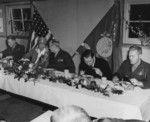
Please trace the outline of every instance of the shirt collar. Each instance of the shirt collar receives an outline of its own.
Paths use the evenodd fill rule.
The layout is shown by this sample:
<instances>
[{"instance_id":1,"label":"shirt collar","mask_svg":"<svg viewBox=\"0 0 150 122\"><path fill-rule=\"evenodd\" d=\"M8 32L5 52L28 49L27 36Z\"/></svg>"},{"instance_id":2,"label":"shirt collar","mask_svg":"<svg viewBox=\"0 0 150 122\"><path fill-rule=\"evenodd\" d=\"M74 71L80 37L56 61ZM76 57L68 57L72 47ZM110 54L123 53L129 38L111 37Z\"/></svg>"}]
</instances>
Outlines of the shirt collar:
<instances>
[{"instance_id":1,"label":"shirt collar","mask_svg":"<svg viewBox=\"0 0 150 122\"><path fill-rule=\"evenodd\" d=\"M132 65L132 68L135 70L141 63L141 58L136 64Z\"/></svg>"},{"instance_id":2,"label":"shirt collar","mask_svg":"<svg viewBox=\"0 0 150 122\"><path fill-rule=\"evenodd\" d=\"M92 67L94 67L96 58L95 59L95 55L93 58L93 62Z\"/></svg>"}]
</instances>

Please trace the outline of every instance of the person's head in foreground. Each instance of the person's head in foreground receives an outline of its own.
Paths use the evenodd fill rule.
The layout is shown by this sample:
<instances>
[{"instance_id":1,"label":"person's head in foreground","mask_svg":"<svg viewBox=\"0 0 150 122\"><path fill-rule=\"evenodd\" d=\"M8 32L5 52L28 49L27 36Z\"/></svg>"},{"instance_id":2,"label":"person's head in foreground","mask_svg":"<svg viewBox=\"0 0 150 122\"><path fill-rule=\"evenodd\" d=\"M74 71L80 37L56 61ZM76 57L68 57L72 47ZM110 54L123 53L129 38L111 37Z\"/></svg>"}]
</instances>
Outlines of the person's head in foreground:
<instances>
[{"instance_id":1,"label":"person's head in foreground","mask_svg":"<svg viewBox=\"0 0 150 122\"><path fill-rule=\"evenodd\" d=\"M7 122L4 118L0 118L0 122Z\"/></svg>"},{"instance_id":2,"label":"person's head in foreground","mask_svg":"<svg viewBox=\"0 0 150 122\"><path fill-rule=\"evenodd\" d=\"M130 63L133 65L140 63L141 59L140 56L142 53L142 48L136 45L134 45L130 47L129 50L128 54Z\"/></svg>"},{"instance_id":3,"label":"person's head in foreground","mask_svg":"<svg viewBox=\"0 0 150 122\"><path fill-rule=\"evenodd\" d=\"M70 106L65 106L58 109L54 111L50 119L50 122L92 122L91 119L88 114L83 108L73 105L68 105Z\"/></svg>"}]
</instances>

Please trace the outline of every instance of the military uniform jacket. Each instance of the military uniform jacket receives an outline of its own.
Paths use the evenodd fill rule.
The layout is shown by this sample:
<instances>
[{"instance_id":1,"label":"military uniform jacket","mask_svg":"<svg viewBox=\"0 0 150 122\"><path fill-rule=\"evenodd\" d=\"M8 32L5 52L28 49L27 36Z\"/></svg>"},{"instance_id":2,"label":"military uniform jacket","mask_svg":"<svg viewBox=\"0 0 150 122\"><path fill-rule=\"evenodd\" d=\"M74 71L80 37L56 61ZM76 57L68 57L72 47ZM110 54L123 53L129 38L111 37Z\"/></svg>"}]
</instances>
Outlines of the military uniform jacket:
<instances>
[{"instance_id":1,"label":"military uniform jacket","mask_svg":"<svg viewBox=\"0 0 150 122\"><path fill-rule=\"evenodd\" d=\"M8 56L12 56L15 62L16 62L22 58L22 57L25 53L25 47L24 46L17 43L16 44L16 45L13 49L9 47L3 51L2 50L3 57L1 58L4 58Z\"/></svg>"},{"instance_id":2,"label":"military uniform jacket","mask_svg":"<svg viewBox=\"0 0 150 122\"><path fill-rule=\"evenodd\" d=\"M125 60L122 64L117 73L119 74L120 78L123 78L124 76L130 78L128 79L133 78L135 78L139 81L143 82L144 86L144 88L150 88L150 64L147 63L142 60L141 61L140 65L135 69L136 70L132 72L132 65L131 65L129 60Z\"/></svg>"},{"instance_id":3,"label":"military uniform jacket","mask_svg":"<svg viewBox=\"0 0 150 122\"><path fill-rule=\"evenodd\" d=\"M65 51L61 49L60 50L56 56L53 55L55 54L51 52L49 58L50 59L49 62L49 66L47 67L52 68L53 68L59 71L65 71L63 70L68 69L70 73L74 73L75 71L75 66L71 56Z\"/></svg>"}]
</instances>

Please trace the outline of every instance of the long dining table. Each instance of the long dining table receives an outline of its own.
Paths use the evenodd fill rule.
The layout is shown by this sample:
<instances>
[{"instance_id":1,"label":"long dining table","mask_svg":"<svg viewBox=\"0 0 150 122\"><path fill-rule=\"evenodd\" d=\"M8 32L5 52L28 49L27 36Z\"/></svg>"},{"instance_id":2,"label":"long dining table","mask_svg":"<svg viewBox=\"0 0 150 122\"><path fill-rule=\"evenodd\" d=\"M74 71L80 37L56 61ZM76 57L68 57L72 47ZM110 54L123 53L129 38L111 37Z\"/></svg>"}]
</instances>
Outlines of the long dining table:
<instances>
[{"instance_id":1,"label":"long dining table","mask_svg":"<svg viewBox=\"0 0 150 122\"><path fill-rule=\"evenodd\" d=\"M47 80L40 79L34 82L32 81L24 82L23 78L19 80L18 79L14 79L14 75L6 75L2 73L0 73L0 89L2 89L6 91L14 94L19 95L39 101L45 103L58 107L60 107L66 105L71 105L71 104L79 106L83 108L87 111L90 116L98 118L107 117L115 118L128 119L134 119L143 120L148 122L150 119L150 89L142 89L138 87L134 88L134 90L126 90L123 94L117 95L119 94L110 94L110 96L105 96L101 93L100 92L96 92L82 88L77 89L74 87L72 87L62 83L57 83L51 82Z\"/></svg>"}]
</instances>

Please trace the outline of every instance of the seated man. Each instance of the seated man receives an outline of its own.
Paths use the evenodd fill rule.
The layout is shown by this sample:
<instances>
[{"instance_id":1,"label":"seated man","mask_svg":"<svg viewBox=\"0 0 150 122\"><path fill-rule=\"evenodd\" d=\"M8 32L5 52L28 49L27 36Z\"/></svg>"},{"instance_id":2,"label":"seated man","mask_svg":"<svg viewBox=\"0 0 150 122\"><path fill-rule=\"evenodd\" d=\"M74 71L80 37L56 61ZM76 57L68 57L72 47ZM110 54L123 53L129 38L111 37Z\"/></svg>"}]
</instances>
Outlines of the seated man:
<instances>
[{"instance_id":1,"label":"seated man","mask_svg":"<svg viewBox=\"0 0 150 122\"><path fill-rule=\"evenodd\" d=\"M50 122L92 122L88 114L87 113L84 109L74 105L69 105L71 106L65 106L58 109L54 111L50 119Z\"/></svg>"},{"instance_id":2,"label":"seated man","mask_svg":"<svg viewBox=\"0 0 150 122\"><path fill-rule=\"evenodd\" d=\"M70 54L60 48L60 44L59 41L55 40L51 40L49 44L49 48L51 52L49 58L50 56L49 65L48 67L51 68L53 68L57 70L62 71L67 70L65 69L69 70L70 73L74 73L75 71L75 66L71 56L69 55Z\"/></svg>"},{"instance_id":3,"label":"seated man","mask_svg":"<svg viewBox=\"0 0 150 122\"><path fill-rule=\"evenodd\" d=\"M95 122L146 122L143 120L130 119L126 120L114 118L99 118L101 119L96 119L92 121Z\"/></svg>"},{"instance_id":4,"label":"seated man","mask_svg":"<svg viewBox=\"0 0 150 122\"><path fill-rule=\"evenodd\" d=\"M7 47L5 50L0 53L0 58L6 58L4 57L10 58L14 58L12 59L16 62L22 58L22 57L25 53L25 47L24 46L17 43L16 40L15 36L8 36L6 41Z\"/></svg>"},{"instance_id":5,"label":"seated man","mask_svg":"<svg viewBox=\"0 0 150 122\"><path fill-rule=\"evenodd\" d=\"M81 62L79 66L79 74L82 75L91 75L95 77L96 78L107 77L107 79L111 80L112 76L112 73L108 63L104 59L95 57L92 51L93 50L87 50L82 54L81 61Z\"/></svg>"},{"instance_id":6,"label":"seated man","mask_svg":"<svg viewBox=\"0 0 150 122\"><path fill-rule=\"evenodd\" d=\"M86 111L82 108L74 105L67 105L69 106L64 106L57 109L53 112L50 118L50 122L145 122L141 120L131 119L126 120L115 118L111 118L103 117L99 119L95 119L92 121L90 117Z\"/></svg>"},{"instance_id":7,"label":"seated man","mask_svg":"<svg viewBox=\"0 0 150 122\"><path fill-rule=\"evenodd\" d=\"M128 59L124 61L115 75L114 75L113 79L114 83L116 81L127 79L126 80L128 79L132 84L143 87L144 88L150 88L150 64L147 63L143 61L140 57L141 53L142 55L142 51L141 47L134 45L130 47L128 53Z\"/></svg>"},{"instance_id":8,"label":"seated man","mask_svg":"<svg viewBox=\"0 0 150 122\"><path fill-rule=\"evenodd\" d=\"M47 42L45 38L42 37L38 39L38 43L36 48L33 49L22 57L25 58L31 59L32 62L38 66L40 66L44 68L48 68L47 67L49 63L49 51L47 45L46 47Z\"/></svg>"}]
</instances>

